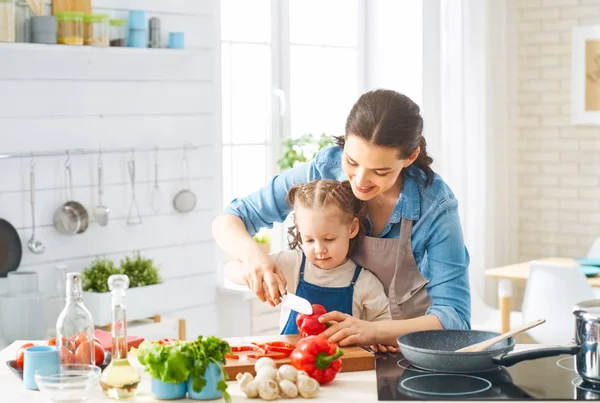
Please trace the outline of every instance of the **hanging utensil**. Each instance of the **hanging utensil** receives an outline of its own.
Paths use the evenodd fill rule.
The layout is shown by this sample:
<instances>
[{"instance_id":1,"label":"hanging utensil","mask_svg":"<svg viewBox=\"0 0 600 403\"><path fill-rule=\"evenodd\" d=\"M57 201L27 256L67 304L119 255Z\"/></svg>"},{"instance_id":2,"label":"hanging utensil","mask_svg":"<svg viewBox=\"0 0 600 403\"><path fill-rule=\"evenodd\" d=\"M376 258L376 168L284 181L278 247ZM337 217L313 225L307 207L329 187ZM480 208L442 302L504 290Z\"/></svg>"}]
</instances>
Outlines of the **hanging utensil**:
<instances>
[{"instance_id":1,"label":"hanging utensil","mask_svg":"<svg viewBox=\"0 0 600 403\"><path fill-rule=\"evenodd\" d=\"M130 205L128 217L127 224L132 225L137 225L142 223L142 219L140 213L135 193L135 160L133 156L132 159L128 162L128 166L131 184L132 197ZM134 218L133 213L135 209L136 216Z\"/></svg>"},{"instance_id":2,"label":"hanging utensil","mask_svg":"<svg viewBox=\"0 0 600 403\"><path fill-rule=\"evenodd\" d=\"M45 252L46 246L40 241L35 238L36 223L35 220L35 164L32 158L30 165L30 199L32 219L32 234L30 239L28 242L28 247L30 251L36 254L41 254Z\"/></svg>"},{"instance_id":3,"label":"hanging utensil","mask_svg":"<svg viewBox=\"0 0 600 403\"><path fill-rule=\"evenodd\" d=\"M67 159L65 163L65 192L67 195L66 199L67 201L58 208L54 215L55 227L62 233L72 235L83 233L88 228L89 220L89 216L87 211L83 205L78 202L71 200L73 193L72 175L69 151L67 154ZM68 193L67 189L70 189L70 196Z\"/></svg>"},{"instance_id":4,"label":"hanging utensil","mask_svg":"<svg viewBox=\"0 0 600 403\"><path fill-rule=\"evenodd\" d=\"M100 150L98 161L98 189L99 205L94 209L93 214L96 221L101 226L106 226L108 222L110 209L104 206L102 201L103 191L103 168L101 151Z\"/></svg>"},{"instance_id":5,"label":"hanging utensil","mask_svg":"<svg viewBox=\"0 0 600 403\"><path fill-rule=\"evenodd\" d=\"M194 193L190 190L190 175L189 162L187 158L185 147L184 146L183 153L182 163L184 182L185 180L185 189L178 192L174 198L173 203L175 210L184 213L190 212L195 208L196 204L196 197Z\"/></svg>"},{"instance_id":6,"label":"hanging utensil","mask_svg":"<svg viewBox=\"0 0 600 403\"><path fill-rule=\"evenodd\" d=\"M22 244L18 233L14 226L4 219L0 219L0 278L4 278L7 277L8 273L17 270L20 264L22 257Z\"/></svg>"},{"instance_id":7,"label":"hanging utensil","mask_svg":"<svg viewBox=\"0 0 600 403\"><path fill-rule=\"evenodd\" d=\"M151 195L151 202L152 210L156 213L160 212L162 201L161 192L160 192L158 180L158 147L156 147L154 154L154 184L153 189Z\"/></svg>"}]
</instances>

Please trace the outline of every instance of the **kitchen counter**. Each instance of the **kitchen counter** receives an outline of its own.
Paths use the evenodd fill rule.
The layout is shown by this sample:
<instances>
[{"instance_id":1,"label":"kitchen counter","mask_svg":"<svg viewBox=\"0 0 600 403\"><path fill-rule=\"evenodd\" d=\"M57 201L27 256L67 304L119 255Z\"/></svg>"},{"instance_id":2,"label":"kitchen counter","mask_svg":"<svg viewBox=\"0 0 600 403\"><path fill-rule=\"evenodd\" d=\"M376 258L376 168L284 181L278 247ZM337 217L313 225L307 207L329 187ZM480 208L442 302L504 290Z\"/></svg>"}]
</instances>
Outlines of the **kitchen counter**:
<instances>
[{"instance_id":1,"label":"kitchen counter","mask_svg":"<svg viewBox=\"0 0 600 403\"><path fill-rule=\"evenodd\" d=\"M375 370L368 371L340 373L332 384L321 388L318 397L309 401L316 403L335 402L355 402L366 403L377 402L377 388ZM0 353L0 379L1 393L0 402L5 403L19 403L24 402L33 403L50 401L38 391L32 391L25 388L22 383L10 370L5 364L8 360L14 359L17 349L27 341L16 341L9 346ZM142 378L139 394L128 402L136 402L161 401L153 398L150 389L150 377L139 367ZM249 400L240 390L236 381L230 381L228 390L232 398L232 403L246 403L263 401L260 399ZM108 402L112 401L104 396L99 386L97 392L88 402ZM301 402L306 399L299 397L295 399L277 399L276 402ZM518 345L516 349L525 349L533 347L528 345ZM183 399L178 401L188 401L199 402L198 400ZM223 402L221 398L218 402Z\"/></svg>"}]
</instances>

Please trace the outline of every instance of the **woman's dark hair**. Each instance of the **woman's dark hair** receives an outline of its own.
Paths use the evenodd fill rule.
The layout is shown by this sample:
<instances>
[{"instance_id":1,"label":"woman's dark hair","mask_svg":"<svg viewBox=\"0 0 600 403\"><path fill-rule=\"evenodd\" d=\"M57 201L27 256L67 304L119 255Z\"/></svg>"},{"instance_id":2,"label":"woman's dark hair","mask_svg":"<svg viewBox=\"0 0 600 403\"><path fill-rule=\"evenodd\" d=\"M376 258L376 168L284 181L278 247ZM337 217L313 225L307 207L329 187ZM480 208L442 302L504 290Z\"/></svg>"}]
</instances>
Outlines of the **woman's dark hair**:
<instances>
[{"instance_id":1,"label":"woman's dark hair","mask_svg":"<svg viewBox=\"0 0 600 403\"><path fill-rule=\"evenodd\" d=\"M359 223L359 229L357 235L350 240L348 255L349 256L354 252L365 231L365 221L367 213L367 206L365 202L356 198L348 180L341 182L334 180L321 179L312 181L305 184L299 184L295 185L288 191L286 201L293 211L297 206L302 206L310 209L323 208L334 205L340 209L347 217L349 223L356 217ZM289 241L289 246L291 250L298 249L302 243L301 237L294 219L294 225L288 229Z\"/></svg>"},{"instance_id":2,"label":"woman's dark hair","mask_svg":"<svg viewBox=\"0 0 600 403\"><path fill-rule=\"evenodd\" d=\"M343 148L345 143L345 136L356 135L369 142L378 146L395 148L399 150L402 158L407 158L420 146L420 152L413 164L425 173L426 179L424 184L429 185L433 182L434 173L430 166L434 160L427 153L425 139L422 135L423 129L423 119L418 105L405 95L391 90L378 89L363 94L354 105L347 118L344 137L336 137L335 141L337 145ZM406 175L407 170L403 170L401 174Z\"/></svg>"}]
</instances>

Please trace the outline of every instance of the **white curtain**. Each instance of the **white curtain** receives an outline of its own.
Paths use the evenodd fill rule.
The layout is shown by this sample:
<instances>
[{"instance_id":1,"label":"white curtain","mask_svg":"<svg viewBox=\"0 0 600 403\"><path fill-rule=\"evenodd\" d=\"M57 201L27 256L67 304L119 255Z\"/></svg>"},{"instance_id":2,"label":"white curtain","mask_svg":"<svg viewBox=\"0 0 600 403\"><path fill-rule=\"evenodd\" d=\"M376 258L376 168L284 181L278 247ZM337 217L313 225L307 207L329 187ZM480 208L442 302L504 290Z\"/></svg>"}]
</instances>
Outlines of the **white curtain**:
<instances>
[{"instance_id":1,"label":"white curtain","mask_svg":"<svg viewBox=\"0 0 600 403\"><path fill-rule=\"evenodd\" d=\"M465 240L471 256L470 276L474 293L484 296L487 302L495 303L495 288L484 277L484 269L512 262L515 254L514 242L515 224L513 182L511 141L508 100L513 100L510 83L511 67L507 54L511 54L507 32L509 2L493 0L425 0L424 5L424 106L426 136L435 160L435 168L449 184L458 199Z\"/></svg>"}]
</instances>

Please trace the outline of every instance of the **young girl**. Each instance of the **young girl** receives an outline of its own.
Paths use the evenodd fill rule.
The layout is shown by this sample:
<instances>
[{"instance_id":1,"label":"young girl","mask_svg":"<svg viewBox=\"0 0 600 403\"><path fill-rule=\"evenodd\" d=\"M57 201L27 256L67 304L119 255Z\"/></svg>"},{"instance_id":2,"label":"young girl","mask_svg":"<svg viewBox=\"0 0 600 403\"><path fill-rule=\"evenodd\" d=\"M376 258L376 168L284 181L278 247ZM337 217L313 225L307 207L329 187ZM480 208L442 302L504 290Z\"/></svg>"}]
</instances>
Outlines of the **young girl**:
<instances>
[{"instance_id":1,"label":"young girl","mask_svg":"<svg viewBox=\"0 0 600 403\"><path fill-rule=\"evenodd\" d=\"M317 180L305 184L292 186L287 195L287 203L294 212L294 225L289 230L291 250L270 255L285 278L288 292L307 299L311 304L322 304L328 312L339 311L367 321L390 320L389 302L381 282L369 271L357 265L349 259L364 231L363 225L366 214L366 203L356 198L348 181L340 182L333 180ZM246 284L245 278L250 274L246 266L242 265L241 261L235 260L226 264L225 274L230 280L239 284ZM297 334L296 317L298 313L282 306L280 321L281 334Z\"/></svg>"}]
</instances>

